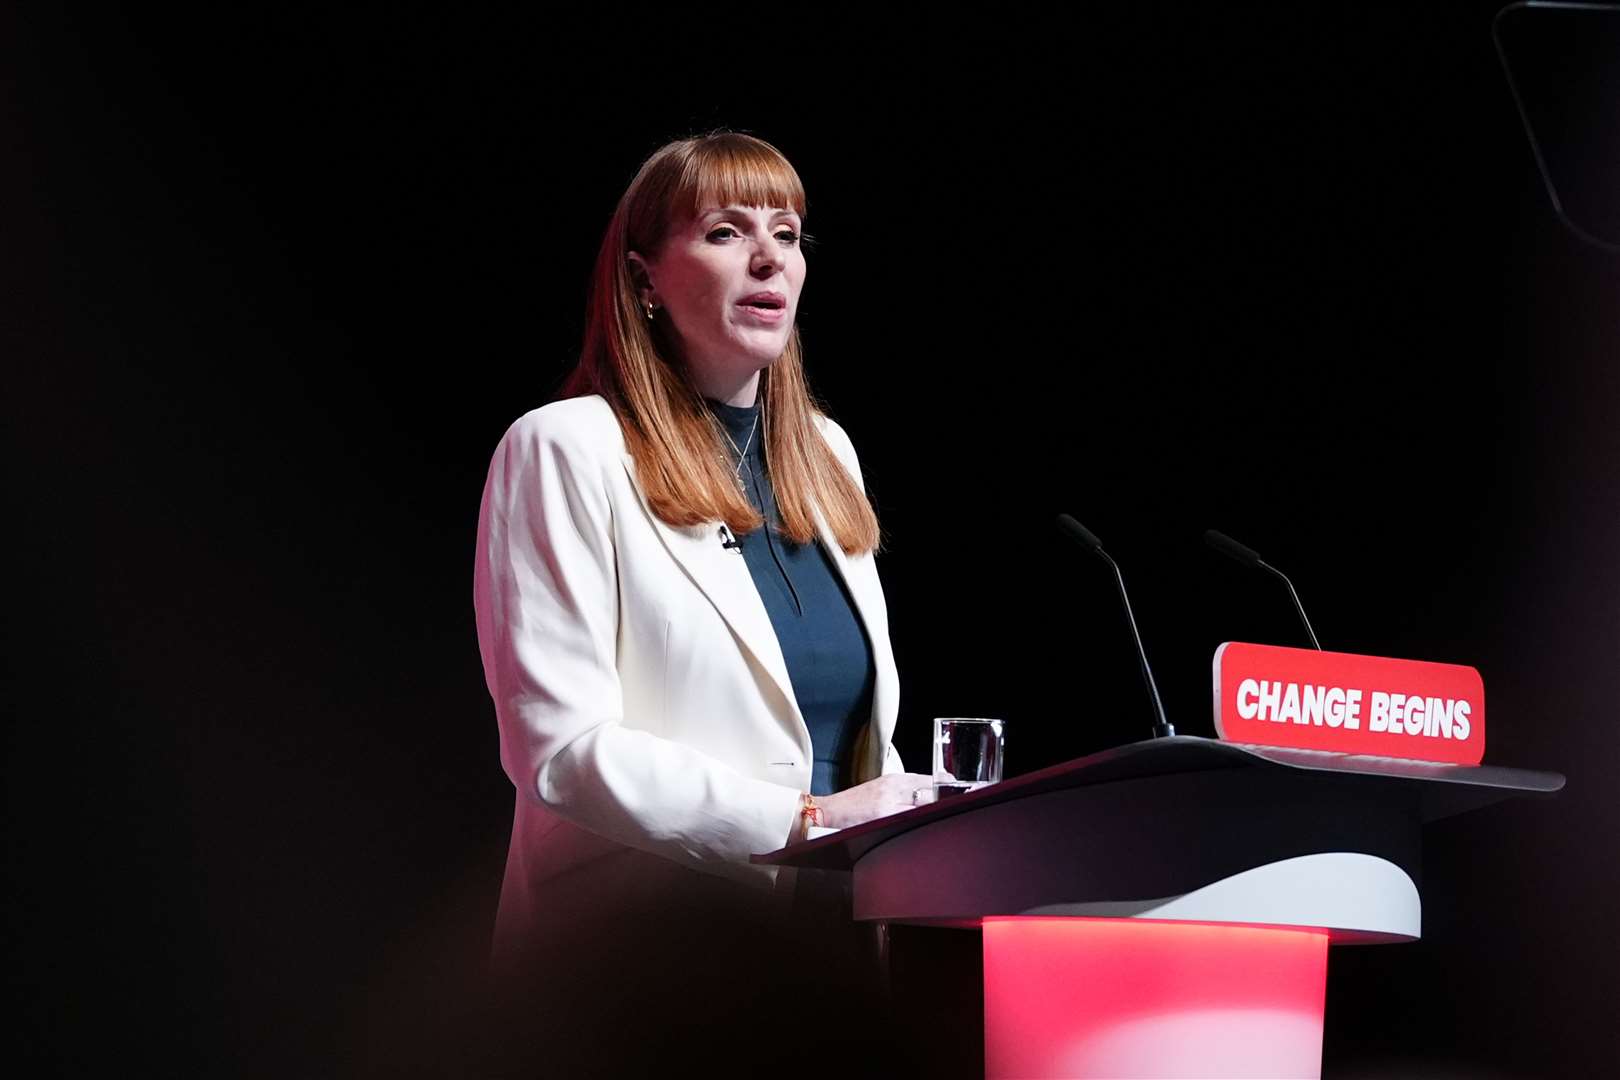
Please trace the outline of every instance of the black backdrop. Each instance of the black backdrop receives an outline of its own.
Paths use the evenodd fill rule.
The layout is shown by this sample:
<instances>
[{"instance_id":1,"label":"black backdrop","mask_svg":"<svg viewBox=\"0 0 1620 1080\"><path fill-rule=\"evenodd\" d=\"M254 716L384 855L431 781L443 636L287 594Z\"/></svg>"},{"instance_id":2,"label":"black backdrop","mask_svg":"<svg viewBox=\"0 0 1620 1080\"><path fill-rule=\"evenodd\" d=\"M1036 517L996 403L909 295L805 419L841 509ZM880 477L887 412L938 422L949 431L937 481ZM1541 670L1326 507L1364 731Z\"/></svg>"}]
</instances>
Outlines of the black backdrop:
<instances>
[{"instance_id":1,"label":"black backdrop","mask_svg":"<svg viewBox=\"0 0 1620 1080\"><path fill-rule=\"evenodd\" d=\"M1149 717L1110 577L1051 527L1065 510L1098 532L1123 567L1167 705L1182 733L1209 734L1208 663L1223 639L1300 643L1285 592L1201 547L1205 527L1227 530L1292 572L1327 648L1476 664L1489 687L1491 762L1566 772L1558 800L1505 804L1430 828L1422 943L1333 952L1325 1056L1328 1075L1569 1075L1617 1056L1613 776L1620 770L1620 472L1617 261L1561 231L1542 192L1489 38L1489 4L1442 10L1088 14L1069 23L814 23L799 15L623 14L594 26L386 10L4 17L0 264L14 548L8 834L12 1004L23 1062L40 1074L153 1062L179 1073L267 1076L458 1071L450 1003L483 945L496 898L512 804L476 652L470 592L473 530L489 452L511 419L549 399L577 349L588 266L614 202L643 156L665 140L723 124L770 138L797 164L809 191L810 269L801 318L811 379L855 440L889 540L881 562L903 690L897 745L919 770L932 715L1003 715L1014 774L1147 735Z\"/></svg>"}]
</instances>

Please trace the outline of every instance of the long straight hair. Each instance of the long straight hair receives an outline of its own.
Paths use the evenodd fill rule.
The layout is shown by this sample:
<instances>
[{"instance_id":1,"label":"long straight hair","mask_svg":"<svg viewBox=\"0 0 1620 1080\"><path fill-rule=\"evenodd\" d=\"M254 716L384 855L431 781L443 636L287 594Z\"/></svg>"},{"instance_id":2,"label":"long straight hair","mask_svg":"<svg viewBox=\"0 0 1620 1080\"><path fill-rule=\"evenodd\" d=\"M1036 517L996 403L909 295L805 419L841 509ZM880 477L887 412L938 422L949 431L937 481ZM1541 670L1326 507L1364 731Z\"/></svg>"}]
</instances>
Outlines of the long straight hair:
<instances>
[{"instance_id":1,"label":"long straight hair","mask_svg":"<svg viewBox=\"0 0 1620 1080\"><path fill-rule=\"evenodd\" d=\"M725 448L723 428L705 403L671 337L642 314L627 253L658 251L673 222L687 220L703 207L737 205L791 208L804 218L806 203L802 182L788 160L771 144L745 134L723 131L666 144L646 160L618 203L599 250L592 279L581 359L558 393L561 399L599 393L615 411L649 507L663 522L682 527L721 521L739 535L765 524L740 487ZM814 507L818 507L843 550L852 555L881 548L881 531L871 503L816 428L814 416L826 412L811 390L804 373L799 329L794 326L782 355L761 373L759 388L763 442L785 537L804 544L815 537Z\"/></svg>"}]
</instances>

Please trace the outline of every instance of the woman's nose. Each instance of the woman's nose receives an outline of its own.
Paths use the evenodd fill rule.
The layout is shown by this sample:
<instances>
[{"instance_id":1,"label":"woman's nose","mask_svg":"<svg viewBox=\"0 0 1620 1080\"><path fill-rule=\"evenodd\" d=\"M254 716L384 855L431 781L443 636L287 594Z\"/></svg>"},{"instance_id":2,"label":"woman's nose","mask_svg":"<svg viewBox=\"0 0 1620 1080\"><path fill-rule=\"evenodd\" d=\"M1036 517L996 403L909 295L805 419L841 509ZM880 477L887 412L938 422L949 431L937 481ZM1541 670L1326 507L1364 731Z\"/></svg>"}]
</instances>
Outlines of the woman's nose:
<instances>
[{"instance_id":1,"label":"woman's nose","mask_svg":"<svg viewBox=\"0 0 1620 1080\"><path fill-rule=\"evenodd\" d=\"M768 277L779 271L785 263L785 256L773 237L767 244L756 244L751 266L753 273L759 277Z\"/></svg>"}]
</instances>

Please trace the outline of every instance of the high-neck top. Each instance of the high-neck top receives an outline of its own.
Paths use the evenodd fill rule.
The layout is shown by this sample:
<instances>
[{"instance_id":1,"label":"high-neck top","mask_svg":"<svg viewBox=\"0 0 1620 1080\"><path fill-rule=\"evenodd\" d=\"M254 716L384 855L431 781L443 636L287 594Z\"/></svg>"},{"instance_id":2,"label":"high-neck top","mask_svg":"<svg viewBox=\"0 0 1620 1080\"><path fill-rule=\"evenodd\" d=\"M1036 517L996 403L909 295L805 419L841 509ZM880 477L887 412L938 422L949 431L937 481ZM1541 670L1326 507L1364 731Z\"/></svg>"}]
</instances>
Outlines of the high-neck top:
<instances>
[{"instance_id":1,"label":"high-neck top","mask_svg":"<svg viewBox=\"0 0 1620 1080\"><path fill-rule=\"evenodd\" d=\"M738 450L746 448L748 464L744 464L742 475L746 479L747 471L755 461L763 461L762 447L763 432L760 428L761 408L759 402L749 406L736 406L705 398L705 402L711 411L722 423L735 445L727 445L727 451L732 463L736 466Z\"/></svg>"},{"instance_id":2,"label":"high-neck top","mask_svg":"<svg viewBox=\"0 0 1620 1080\"><path fill-rule=\"evenodd\" d=\"M779 533L781 521L770 479L759 405L735 406L704 399L730 436L727 453L751 502L764 518L766 526L738 537L742 544L741 552L776 632L796 698L810 733L813 749L812 794L829 794L849 786L852 749L862 726L871 720L876 670L870 640L842 576L818 539L800 546Z\"/></svg>"}]
</instances>

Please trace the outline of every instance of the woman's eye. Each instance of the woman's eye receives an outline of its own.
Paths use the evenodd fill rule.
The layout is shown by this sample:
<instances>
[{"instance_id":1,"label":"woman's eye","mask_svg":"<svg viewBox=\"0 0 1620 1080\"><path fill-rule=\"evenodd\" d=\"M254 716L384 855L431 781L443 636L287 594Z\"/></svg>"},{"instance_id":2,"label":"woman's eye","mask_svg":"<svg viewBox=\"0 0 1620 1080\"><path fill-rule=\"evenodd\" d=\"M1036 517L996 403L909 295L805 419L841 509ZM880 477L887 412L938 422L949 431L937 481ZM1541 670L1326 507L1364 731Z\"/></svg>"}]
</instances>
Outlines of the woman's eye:
<instances>
[{"instance_id":1,"label":"woman's eye","mask_svg":"<svg viewBox=\"0 0 1620 1080\"><path fill-rule=\"evenodd\" d=\"M707 239L714 241L722 240L741 235L736 229L728 225L724 225L711 230L707 235ZM790 229L783 229L775 234L776 238L783 244L790 245L796 244L800 238L798 234Z\"/></svg>"}]
</instances>

